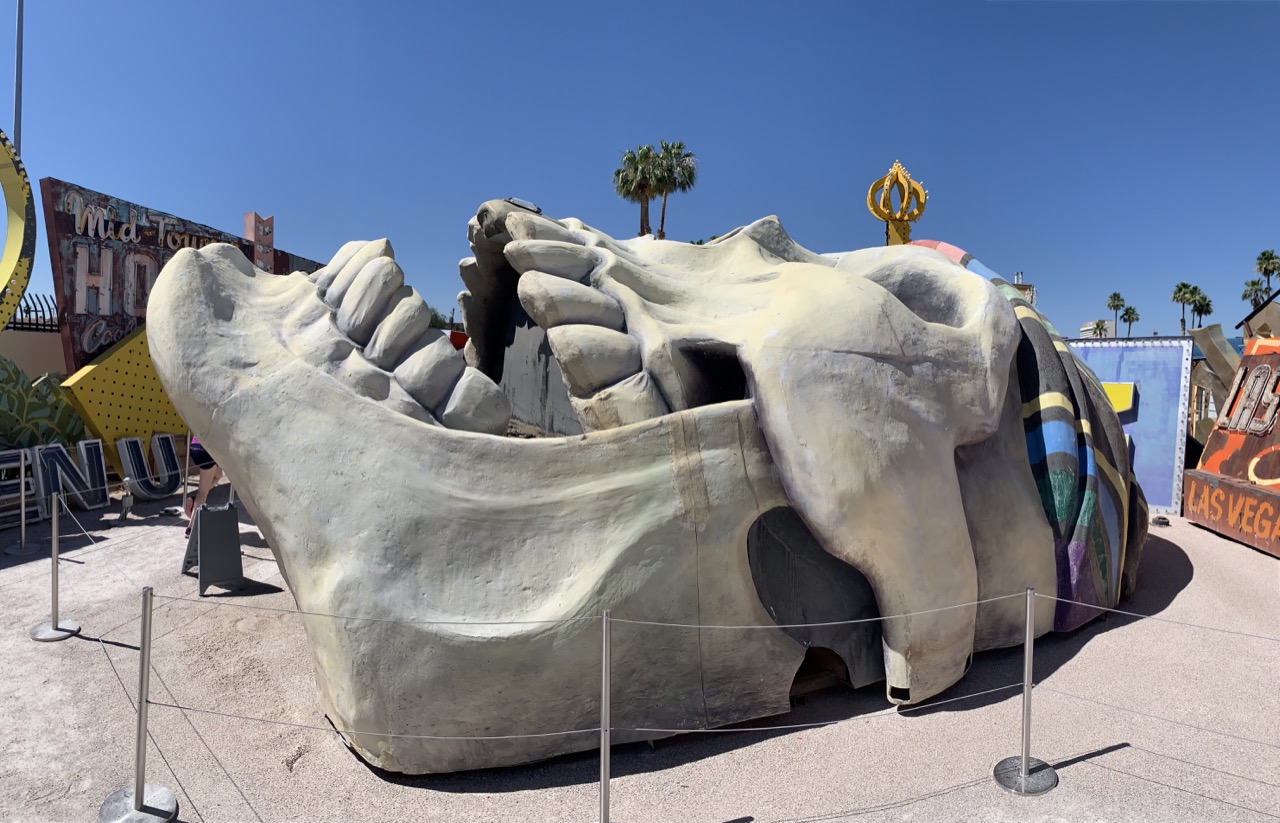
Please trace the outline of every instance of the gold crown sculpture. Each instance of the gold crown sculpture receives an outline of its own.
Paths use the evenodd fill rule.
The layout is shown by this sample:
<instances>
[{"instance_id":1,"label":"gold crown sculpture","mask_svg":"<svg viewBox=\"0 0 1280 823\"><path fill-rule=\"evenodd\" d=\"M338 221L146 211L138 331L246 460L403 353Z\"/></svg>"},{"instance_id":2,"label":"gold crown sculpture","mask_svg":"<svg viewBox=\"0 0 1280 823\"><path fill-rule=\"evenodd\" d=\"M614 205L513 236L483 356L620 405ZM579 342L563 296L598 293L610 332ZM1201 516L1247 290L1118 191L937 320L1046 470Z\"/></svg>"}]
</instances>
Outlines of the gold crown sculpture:
<instances>
[{"instance_id":1,"label":"gold crown sculpture","mask_svg":"<svg viewBox=\"0 0 1280 823\"><path fill-rule=\"evenodd\" d=\"M886 223L886 245L906 244L910 241L911 222L918 220L925 210L928 192L917 181L913 180L900 162L896 160L886 175L873 181L868 191L867 205L873 216ZM895 210L891 197L896 190L899 204Z\"/></svg>"}]
</instances>

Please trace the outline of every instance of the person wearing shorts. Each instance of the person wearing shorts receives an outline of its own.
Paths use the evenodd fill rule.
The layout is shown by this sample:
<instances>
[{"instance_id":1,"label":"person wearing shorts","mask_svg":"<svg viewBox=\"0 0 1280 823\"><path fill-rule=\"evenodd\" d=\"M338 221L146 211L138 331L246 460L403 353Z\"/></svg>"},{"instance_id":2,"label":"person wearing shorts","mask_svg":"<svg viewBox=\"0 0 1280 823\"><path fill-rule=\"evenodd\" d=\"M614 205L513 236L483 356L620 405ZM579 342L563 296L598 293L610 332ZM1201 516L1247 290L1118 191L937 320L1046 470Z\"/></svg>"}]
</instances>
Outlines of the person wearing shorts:
<instances>
[{"instance_id":1,"label":"person wearing shorts","mask_svg":"<svg viewBox=\"0 0 1280 823\"><path fill-rule=\"evenodd\" d=\"M184 509L189 521L185 534L189 537L191 530L191 522L194 518L194 512L204 505L211 490L221 478L222 471L208 451L200 444L197 437L193 433L189 445L189 459L196 464L199 469L199 479L197 488L194 492L190 493L184 502Z\"/></svg>"}]
</instances>

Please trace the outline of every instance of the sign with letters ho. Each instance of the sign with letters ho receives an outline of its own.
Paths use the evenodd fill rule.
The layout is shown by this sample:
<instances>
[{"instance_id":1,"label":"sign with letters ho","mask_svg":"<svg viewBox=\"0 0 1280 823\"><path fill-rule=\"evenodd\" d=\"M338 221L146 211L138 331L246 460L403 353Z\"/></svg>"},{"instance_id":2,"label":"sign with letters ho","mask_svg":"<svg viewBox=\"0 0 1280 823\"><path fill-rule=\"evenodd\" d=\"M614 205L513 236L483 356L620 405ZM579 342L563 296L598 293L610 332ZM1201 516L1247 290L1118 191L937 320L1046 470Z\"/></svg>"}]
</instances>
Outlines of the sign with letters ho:
<instances>
[{"instance_id":1,"label":"sign with letters ho","mask_svg":"<svg viewBox=\"0 0 1280 823\"><path fill-rule=\"evenodd\" d=\"M147 298L159 272L168 260L182 248L200 248L216 241L236 245L258 267L271 273L312 272L321 264L273 248L273 219L250 214L249 239L53 178L44 178L40 182L56 301L58 308L67 374L73 374L145 321Z\"/></svg>"}]
</instances>

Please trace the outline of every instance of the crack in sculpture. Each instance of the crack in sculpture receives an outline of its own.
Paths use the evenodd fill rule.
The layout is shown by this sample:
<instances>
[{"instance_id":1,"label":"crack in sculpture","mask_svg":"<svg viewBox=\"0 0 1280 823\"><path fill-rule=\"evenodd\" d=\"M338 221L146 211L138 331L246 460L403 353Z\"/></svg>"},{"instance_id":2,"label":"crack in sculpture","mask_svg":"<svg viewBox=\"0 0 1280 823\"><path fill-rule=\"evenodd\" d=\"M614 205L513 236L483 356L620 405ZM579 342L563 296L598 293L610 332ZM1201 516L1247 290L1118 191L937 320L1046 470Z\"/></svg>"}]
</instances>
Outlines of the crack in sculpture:
<instances>
[{"instance_id":1,"label":"crack in sculpture","mask_svg":"<svg viewBox=\"0 0 1280 823\"><path fill-rule=\"evenodd\" d=\"M1069 594L1099 564L1061 537L1067 524L1112 525L1096 507L1064 518L1042 479L1018 365L1026 356L1028 318L990 282L931 249L909 245L820 257L796 245L772 217L702 247L645 238L619 242L575 220L554 221L502 200L483 205L468 227L474 255L460 264L469 341L464 358L434 329L421 297L406 285L387 241L348 243L315 275L264 276L230 245L180 251L161 273L151 297L149 339L158 374L179 410L226 471L269 540L300 609L378 621L305 616L325 709L354 749L376 766L417 774L513 764L594 747L592 735L510 740L405 739L385 735L460 737L558 732L596 724L599 623L604 608L621 618L684 624L762 626L754 631L621 625L615 633L614 724L620 728L708 728L786 711L793 677L809 645L835 649L855 686L883 680L893 702L919 702L959 681L975 651L1020 643L1024 608L1018 599L963 605L1032 588ZM586 435L526 440L504 438L511 407L498 385L516 301L545 332ZM1098 453L1115 466L1125 500L1138 493L1109 427L1097 423ZM880 614L883 623L785 632L774 624L847 620ZM1146 533L1122 528L1100 551L1121 554ZM1110 411L1078 397L1082 425ZM1053 627L1054 604L1037 605L1037 633ZM1088 602L1115 605L1118 583ZM620 731L617 740L657 737Z\"/></svg>"}]
</instances>

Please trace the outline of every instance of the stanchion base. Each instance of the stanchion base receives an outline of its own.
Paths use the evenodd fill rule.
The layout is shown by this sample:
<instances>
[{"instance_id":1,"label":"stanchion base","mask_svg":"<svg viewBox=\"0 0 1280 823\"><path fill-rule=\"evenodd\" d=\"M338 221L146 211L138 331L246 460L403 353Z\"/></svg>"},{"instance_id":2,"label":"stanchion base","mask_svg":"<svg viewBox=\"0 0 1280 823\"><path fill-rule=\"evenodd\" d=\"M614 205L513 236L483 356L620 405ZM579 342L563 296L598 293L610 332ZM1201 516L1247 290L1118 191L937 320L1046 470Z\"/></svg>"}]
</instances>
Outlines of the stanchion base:
<instances>
[{"instance_id":1,"label":"stanchion base","mask_svg":"<svg viewBox=\"0 0 1280 823\"><path fill-rule=\"evenodd\" d=\"M173 792L162 786L145 783L143 810L134 810L134 786L129 786L118 790L108 797L101 807L98 819L100 823L168 823L176 818L178 807L177 799Z\"/></svg>"},{"instance_id":2,"label":"stanchion base","mask_svg":"<svg viewBox=\"0 0 1280 823\"><path fill-rule=\"evenodd\" d=\"M41 642L51 642L63 640L76 635L81 631L80 625L73 620L60 619L56 627L49 621L41 623L31 629L30 635L33 640Z\"/></svg>"},{"instance_id":3,"label":"stanchion base","mask_svg":"<svg viewBox=\"0 0 1280 823\"><path fill-rule=\"evenodd\" d=\"M1021 756L1014 756L1002 760L995 766L993 774L995 782L1003 788L1013 793L1026 796L1032 796L1046 793L1058 785L1058 778L1055 769L1047 763L1035 758L1029 758L1028 777L1024 780L1021 775Z\"/></svg>"},{"instance_id":4,"label":"stanchion base","mask_svg":"<svg viewBox=\"0 0 1280 823\"><path fill-rule=\"evenodd\" d=\"M40 549L40 545L30 542L25 543L16 543L5 548L4 553L8 555L27 555L32 554Z\"/></svg>"}]
</instances>

